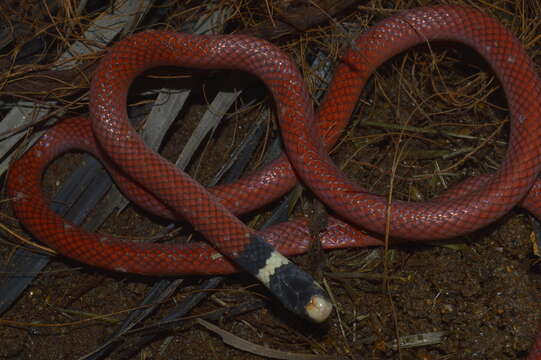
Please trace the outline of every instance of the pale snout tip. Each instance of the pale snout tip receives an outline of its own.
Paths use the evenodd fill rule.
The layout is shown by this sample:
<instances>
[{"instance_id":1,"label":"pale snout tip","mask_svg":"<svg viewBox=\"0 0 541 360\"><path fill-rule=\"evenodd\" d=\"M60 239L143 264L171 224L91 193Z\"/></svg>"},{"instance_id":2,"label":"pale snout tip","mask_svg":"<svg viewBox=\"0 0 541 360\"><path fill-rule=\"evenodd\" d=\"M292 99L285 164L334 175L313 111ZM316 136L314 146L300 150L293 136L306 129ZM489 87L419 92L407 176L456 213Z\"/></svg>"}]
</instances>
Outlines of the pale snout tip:
<instances>
[{"instance_id":1,"label":"pale snout tip","mask_svg":"<svg viewBox=\"0 0 541 360\"><path fill-rule=\"evenodd\" d=\"M328 318L332 311L333 306L329 300L325 297L318 295L314 295L306 306L305 308L309 318L315 322L320 323L324 322Z\"/></svg>"}]
</instances>

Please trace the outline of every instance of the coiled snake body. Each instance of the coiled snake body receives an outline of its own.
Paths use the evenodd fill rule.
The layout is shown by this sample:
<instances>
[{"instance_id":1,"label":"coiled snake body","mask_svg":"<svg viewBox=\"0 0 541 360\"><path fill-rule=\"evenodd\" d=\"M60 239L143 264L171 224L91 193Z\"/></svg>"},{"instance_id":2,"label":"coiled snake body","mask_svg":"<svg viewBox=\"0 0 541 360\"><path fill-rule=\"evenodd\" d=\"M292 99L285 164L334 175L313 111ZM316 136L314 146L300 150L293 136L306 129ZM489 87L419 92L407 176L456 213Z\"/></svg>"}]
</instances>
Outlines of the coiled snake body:
<instances>
[{"instance_id":1,"label":"coiled snake body","mask_svg":"<svg viewBox=\"0 0 541 360\"><path fill-rule=\"evenodd\" d=\"M233 215L252 210L284 194L296 181L296 175L329 207L347 221L374 232L383 233L389 215L391 236L409 239L440 239L465 234L487 225L520 203L540 217L539 184L534 184L541 167L541 83L520 43L496 21L476 10L463 7L437 6L411 10L382 21L362 35L347 52L316 115L297 69L281 51L267 42L244 36L201 36L155 31L138 33L118 43L103 58L92 80L90 107L91 123L84 119L64 121L47 132L27 154L12 165L8 180L8 190L17 216L30 232L60 253L86 263L110 269L152 275L206 274L235 271L239 267L257 277L292 311L318 321L324 321L332 310L324 292L310 277L277 252L270 243L286 255L305 251L309 240L305 222L293 221L259 233L248 228ZM326 151L336 140L351 115L366 80L381 63L403 50L428 40L458 41L471 47L485 58L501 82L506 94L512 119L507 153L499 170L493 175L470 179L437 199L424 203L394 202L388 215L386 199L371 194L347 179L331 161ZM158 155L149 150L127 121L126 100L128 88L135 77L147 68L170 64L207 69L240 69L257 75L268 87L274 98L287 155L239 182L207 191ZM68 223L50 211L41 194L40 179L45 166L58 154L73 148L89 151L102 158L122 190L144 208L174 219L185 218L213 244L166 245L162 244L137 244L86 232ZM322 240L327 247L378 245L378 241L338 220L333 220ZM541 336L538 336L528 359L541 359Z\"/></svg>"}]
</instances>

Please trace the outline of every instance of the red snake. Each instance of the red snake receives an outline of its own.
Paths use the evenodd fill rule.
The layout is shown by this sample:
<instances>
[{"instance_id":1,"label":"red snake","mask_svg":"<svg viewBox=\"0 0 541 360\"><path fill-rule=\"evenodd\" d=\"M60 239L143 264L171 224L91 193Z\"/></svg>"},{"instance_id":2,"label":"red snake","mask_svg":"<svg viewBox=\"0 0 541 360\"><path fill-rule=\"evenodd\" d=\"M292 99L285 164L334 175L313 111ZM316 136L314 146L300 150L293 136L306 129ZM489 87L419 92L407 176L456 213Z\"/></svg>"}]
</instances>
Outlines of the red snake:
<instances>
[{"instance_id":1,"label":"red snake","mask_svg":"<svg viewBox=\"0 0 541 360\"><path fill-rule=\"evenodd\" d=\"M465 234L489 224L520 203L541 219L540 183L533 185L541 168L541 83L530 60L519 41L491 17L471 8L451 6L436 6L407 11L382 21L359 37L345 55L335 74L324 100L315 115L299 72L286 55L268 42L245 36L201 36L155 31L138 33L117 43L102 60L92 80L90 107L91 123L84 119L66 120L50 129L27 154L13 164L8 177L8 190L17 216L30 232L60 253L86 263L110 269L153 275L208 274L237 271L237 267L207 244L135 244L105 236L88 233L68 223L49 210L40 189L41 174L49 162L57 155L70 149L90 151L102 159L123 191L143 208L174 219L185 218L227 257L235 260L250 246L254 237L271 243L281 252L288 255L304 252L310 240L305 220L292 221L255 234L233 215L252 210L284 194L297 180L294 173L326 204L347 221L374 232L383 233L390 215L390 236L409 239L440 239ZM456 41L470 46L485 58L500 81L507 97L511 118L508 150L500 169L493 175L469 179L451 191L425 203L393 201L388 215L386 199L371 194L345 177L331 161L326 151L337 139L353 111L364 84L378 66L391 57L414 45L428 40ZM161 65L172 65L208 69L240 69L259 76L274 96L281 130L287 153L269 166L233 184L206 190L148 149L129 124L126 111L127 91L134 78L144 70ZM326 248L375 245L381 242L334 218L322 238ZM537 337L528 359L541 359L541 333Z\"/></svg>"}]
</instances>

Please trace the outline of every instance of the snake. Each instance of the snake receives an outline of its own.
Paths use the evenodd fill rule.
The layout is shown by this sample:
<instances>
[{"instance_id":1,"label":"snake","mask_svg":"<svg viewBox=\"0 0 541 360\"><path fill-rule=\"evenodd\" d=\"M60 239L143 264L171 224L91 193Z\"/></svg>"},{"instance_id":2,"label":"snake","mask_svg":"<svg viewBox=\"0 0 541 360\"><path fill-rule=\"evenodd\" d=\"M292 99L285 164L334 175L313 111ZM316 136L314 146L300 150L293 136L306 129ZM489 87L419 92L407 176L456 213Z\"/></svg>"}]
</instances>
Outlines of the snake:
<instances>
[{"instance_id":1,"label":"snake","mask_svg":"<svg viewBox=\"0 0 541 360\"><path fill-rule=\"evenodd\" d=\"M303 253L310 247L311 236L306 219L296 219L259 231L253 230L240 221L236 215L252 211L281 197L300 180L335 214L321 235L322 246L326 249L382 245L382 241L371 235L388 233L393 239L428 240L449 238L470 233L495 221L516 206L523 206L541 220L541 183L536 180L541 167L541 82L522 44L495 19L474 8L448 5L441 5L407 10L380 21L357 38L341 58L324 98L315 112L304 82L294 62L276 46L266 41L245 35L196 35L155 30L130 35L107 50L94 73L90 87L89 118L80 117L64 120L54 125L22 156L11 164L6 187L17 218L30 233L59 253L87 264L112 270L154 276L197 275L245 271L256 277L291 312L317 322L324 322L332 312L332 304L323 288L306 272L291 262L287 256ZM390 207L386 198L373 194L343 174L330 158L328 152L338 139L355 109L364 85L383 62L412 47L430 41L458 42L473 49L484 58L500 82L506 96L511 120L507 152L496 173L471 178L433 199L423 202L393 201ZM148 147L129 123L126 107L128 89L136 77L149 68L169 65L201 69L228 69L245 71L259 77L273 97L285 152L273 162L233 183L206 189ZM48 164L61 154L73 150L89 152L101 160L125 195L144 209L169 219L189 221L209 242L155 244L133 242L107 235L90 233L68 222L50 210L41 187L41 178ZM535 340L527 359L541 360L541 331Z\"/></svg>"}]
</instances>

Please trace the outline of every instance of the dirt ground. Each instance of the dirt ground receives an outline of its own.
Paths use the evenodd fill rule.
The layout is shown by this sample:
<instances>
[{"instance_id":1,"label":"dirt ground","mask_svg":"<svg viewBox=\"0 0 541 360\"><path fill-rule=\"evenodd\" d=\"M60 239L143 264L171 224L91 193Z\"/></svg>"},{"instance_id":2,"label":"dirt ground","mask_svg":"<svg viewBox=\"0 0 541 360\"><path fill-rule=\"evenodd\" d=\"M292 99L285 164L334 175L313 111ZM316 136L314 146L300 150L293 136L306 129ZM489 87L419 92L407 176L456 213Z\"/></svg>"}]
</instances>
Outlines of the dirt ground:
<instances>
[{"instance_id":1,"label":"dirt ground","mask_svg":"<svg viewBox=\"0 0 541 360\"><path fill-rule=\"evenodd\" d=\"M331 319L323 325L314 325L291 317L251 278L243 274L228 276L220 286L209 291L210 296L189 313L189 317L264 299L264 307L233 317L212 322L224 330L253 343L284 351L332 356L337 359L525 359L541 320L541 262L538 251L541 235L535 233L536 220L524 210L516 209L488 227L463 237L437 242L392 244L386 252L381 247L329 251L314 264L314 254L295 257L294 261L307 269L316 268L337 307ZM370 82L349 128L331 156L354 180L385 196L392 188L393 198L412 201L429 199L467 176L494 171L505 152L508 115L503 94L488 67L467 48L446 45L417 48L386 63ZM8 312L2 315L0 323L0 359L78 359L98 347L133 308L137 308L156 279L102 271L57 255ZM102 358L111 359L265 359L225 344L217 334L196 323L188 322L186 326L164 331L154 328L149 331L158 337L140 349L133 347L143 332L134 331ZM188 171L203 183L207 183L247 133L255 113L232 114L217 130ZM173 158L186 141L206 107L207 90L241 74L219 72L203 78L182 120L170 131L162 151L165 157ZM167 224L131 205L119 214L109 217L99 231L103 233L150 238L162 232ZM80 154L68 154L49 167L43 186L48 197L52 198L64 179L84 160ZM203 278L189 277L139 328L155 324L174 306L193 294ZM514 30L535 18L535 11L528 8L522 14L526 20L521 22L511 15L522 6L503 1L507 8L482 6ZM394 12L381 10L392 5L361 1L344 20L353 21L367 13L372 15L362 20L372 23ZM534 34L527 48L539 68L541 57L540 26L532 26ZM312 194L306 189L292 216L310 214L314 203ZM268 121L268 136L251 166L258 166L261 153L279 133L273 118ZM274 205L242 218L253 225L268 216ZM15 245L0 242L0 259L8 263ZM25 233L10 216L9 204L4 203L5 223L21 234ZM271 104L261 84L251 84L264 104ZM433 89L452 89L425 100ZM395 176L388 175L398 155L400 159ZM415 127L408 130L390 128L389 124ZM403 340L399 353L394 345L397 336ZM434 336L439 339L433 344L418 345ZM414 7L426 2L406 2L403 7ZM289 50L296 59L300 56L294 45ZM136 106L138 98L135 94L129 105ZM427 69L437 60L437 71ZM313 42L320 41L323 35L316 33ZM418 129L436 129L435 135ZM449 136L457 133L468 136L464 138ZM525 42L525 33L515 33ZM437 174L436 169L450 169Z\"/></svg>"}]
</instances>

